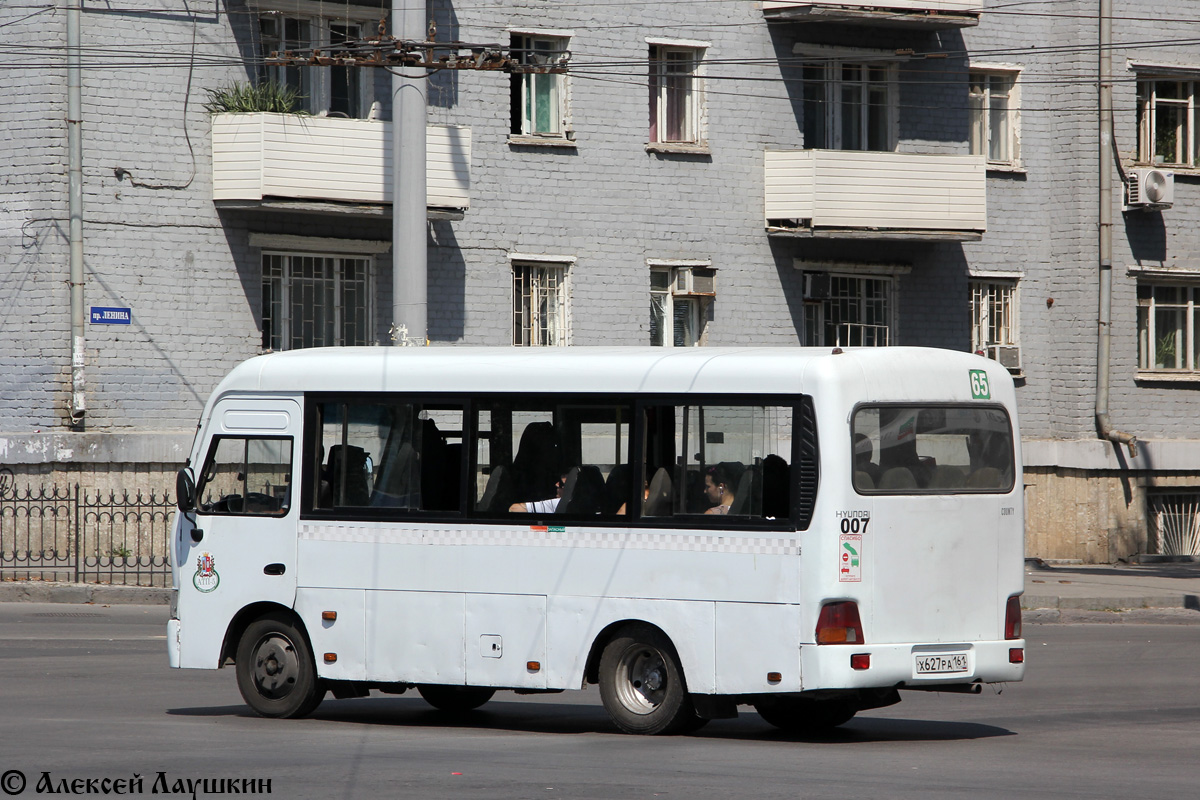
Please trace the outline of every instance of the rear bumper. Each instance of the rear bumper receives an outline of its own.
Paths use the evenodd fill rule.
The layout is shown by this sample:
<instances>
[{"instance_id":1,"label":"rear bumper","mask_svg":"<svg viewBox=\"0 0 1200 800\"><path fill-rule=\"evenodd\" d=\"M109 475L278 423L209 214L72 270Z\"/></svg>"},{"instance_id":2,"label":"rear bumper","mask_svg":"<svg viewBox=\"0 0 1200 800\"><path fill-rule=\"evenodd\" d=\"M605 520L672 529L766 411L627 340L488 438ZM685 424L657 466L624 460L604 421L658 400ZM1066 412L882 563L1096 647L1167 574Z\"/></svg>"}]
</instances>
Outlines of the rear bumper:
<instances>
[{"instance_id":1,"label":"rear bumper","mask_svg":"<svg viewBox=\"0 0 1200 800\"><path fill-rule=\"evenodd\" d=\"M896 687L932 687L957 684L1015 682L1024 679L1025 662L1012 663L1009 651L1020 650L1024 653L1025 641L1021 639L935 645L927 644L845 645L806 645L801 648L801 671L804 690ZM954 672L920 673L917 666L918 657L926 657L931 655L965 656L967 669ZM870 654L870 666L866 669L854 669L851 665L851 655Z\"/></svg>"}]
</instances>

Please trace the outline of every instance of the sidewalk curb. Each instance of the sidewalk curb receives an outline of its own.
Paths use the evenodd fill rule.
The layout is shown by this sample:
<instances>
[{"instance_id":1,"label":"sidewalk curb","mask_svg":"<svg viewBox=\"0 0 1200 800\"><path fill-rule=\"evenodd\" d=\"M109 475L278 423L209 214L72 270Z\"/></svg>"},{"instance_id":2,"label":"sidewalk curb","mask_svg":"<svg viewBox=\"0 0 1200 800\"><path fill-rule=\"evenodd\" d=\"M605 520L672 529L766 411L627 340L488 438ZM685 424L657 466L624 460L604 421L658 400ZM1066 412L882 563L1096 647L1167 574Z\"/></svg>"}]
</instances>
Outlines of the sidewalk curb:
<instances>
[{"instance_id":1,"label":"sidewalk curb","mask_svg":"<svg viewBox=\"0 0 1200 800\"><path fill-rule=\"evenodd\" d=\"M1183 595L1104 597L1085 598L1029 595L1023 595L1021 601L1022 610L1050 609L1073 610L1109 611L1149 608L1200 610L1200 595Z\"/></svg>"},{"instance_id":2,"label":"sidewalk curb","mask_svg":"<svg viewBox=\"0 0 1200 800\"><path fill-rule=\"evenodd\" d=\"M169 605L171 589L156 587L122 586L35 581L0 582L0 603L19 602L115 605L120 604L143 605Z\"/></svg>"}]
</instances>

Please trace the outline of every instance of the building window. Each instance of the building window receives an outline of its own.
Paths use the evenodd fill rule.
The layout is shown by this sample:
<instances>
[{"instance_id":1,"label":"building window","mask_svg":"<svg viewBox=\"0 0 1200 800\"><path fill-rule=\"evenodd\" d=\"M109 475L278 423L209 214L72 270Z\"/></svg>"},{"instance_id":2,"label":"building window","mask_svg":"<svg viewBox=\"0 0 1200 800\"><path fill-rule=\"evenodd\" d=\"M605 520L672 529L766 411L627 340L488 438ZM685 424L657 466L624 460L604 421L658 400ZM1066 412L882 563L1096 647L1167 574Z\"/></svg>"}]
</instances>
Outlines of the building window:
<instances>
[{"instance_id":1,"label":"building window","mask_svg":"<svg viewBox=\"0 0 1200 800\"><path fill-rule=\"evenodd\" d=\"M809 272L804 274L805 286L805 321L804 346L886 346L892 343L892 303L893 279L888 277L865 277L818 272Z\"/></svg>"},{"instance_id":2,"label":"building window","mask_svg":"<svg viewBox=\"0 0 1200 800\"><path fill-rule=\"evenodd\" d=\"M513 297L514 303L513 344L519 346L545 346L566 345L568 329L567 321L566 264L537 262L513 262Z\"/></svg>"},{"instance_id":3,"label":"building window","mask_svg":"<svg viewBox=\"0 0 1200 800\"><path fill-rule=\"evenodd\" d=\"M300 96L300 110L312 113L327 112L334 115L356 118L367 117L372 99L363 69L349 66L318 67L314 66L263 64L259 78L293 88ZM260 48L264 58L275 52L300 51L337 48L362 38L366 27L365 20L334 19L318 16L287 15L281 10L264 10L259 17Z\"/></svg>"},{"instance_id":4,"label":"building window","mask_svg":"<svg viewBox=\"0 0 1200 800\"><path fill-rule=\"evenodd\" d=\"M999 164L1016 164L1019 160L1019 141L1017 121L1016 73L1011 71L997 72L972 71L969 75L970 141L970 154L985 156L989 162Z\"/></svg>"},{"instance_id":5,"label":"building window","mask_svg":"<svg viewBox=\"0 0 1200 800\"><path fill-rule=\"evenodd\" d=\"M1200 490L1191 487L1151 493L1147 498L1150 512L1152 553L1170 556L1200 556Z\"/></svg>"},{"instance_id":6,"label":"building window","mask_svg":"<svg viewBox=\"0 0 1200 800\"><path fill-rule=\"evenodd\" d=\"M369 344L371 260L367 258L264 252L262 256L263 285L262 326L262 345L265 350L277 351L311 347L362 345Z\"/></svg>"},{"instance_id":7,"label":"building window","mask_svg":"<svg viewBox=\"0 0 1200 800\"><path fill-rule=\"evenodd\" d=\"M677 143L694 144L700 142L700 103L698 69L705 50L696 48L660 45L651 45L649 49L650 131L648 140L652 143Z\"/></svg>"},{"instance_id":8,"label":"building window","mask_svg":"<svg viewBox=\"0 0 1200 800\"><path fill-rule=\"evenodd\" d=\"M1146 370L1200 371L1200 327L1197 323L1197 313L1200 309L1200 284L1188 285L1157 283L1138 283L1138 301L1139 369Z\"/></svg>"},{"instance_id":9,"label":"building window","mask_svg":"<svg viewBox=\"0 0 1200 800\"><path fill-rule=\"evenodd\" d=\"M804 147L812 149L891 151L895 148L893 100L895 92L895 65L876 62L851 63L837 60L805 63L802 67L803 85L803 117Z\"/></svg>"},{"instance_id":10,"label":"building window","mask_svg":"<svg viewBox=\"0 0 1200 800\"><path fill-rule=\"evenodd\" d=\"M531 136L565 138L566 98L565 75L560 73L513 73L511 77L511 134L515 136ZM511 40L511 53L521 64L540 66L554 65L566 55L569 41L566 37L513 34Z\"/></svg>"},{"instance_id":11,"label":"building window","mask_svg":"<svg viewBox=\"0 0 1200 800\"><path fill-rule=\"evenodd\" d=\"M1012 371L1020 371L1020 366L1016 309L1017 284L1015 280L970 280L970 316L972 352L997 360Z\"/></svg>"},{"instance_id":12,"label":"building window","mask_svg":"<svg viewBox=\"0 0 1200 800\"><path fill-rule=\"evenodd\" d=\"M1200 143L1195 130L1200 111L1196 106L1196 94L1200 81L1176 80L1138 80L1138 162L1145 163L1196 166L1200 163Z\"/></svg>"},{"instance_id":13,"label":"building window","mask_svg":"<svg viewBox=\"0 0 1200 800\"><path fill-rule=\"evenodd\" d=\"M712 302L715 297L715 271L708 266L651 266L651 296L650 343L654 346L679 347L699 346L703 342Z\"/></svg>"}]
</instances>

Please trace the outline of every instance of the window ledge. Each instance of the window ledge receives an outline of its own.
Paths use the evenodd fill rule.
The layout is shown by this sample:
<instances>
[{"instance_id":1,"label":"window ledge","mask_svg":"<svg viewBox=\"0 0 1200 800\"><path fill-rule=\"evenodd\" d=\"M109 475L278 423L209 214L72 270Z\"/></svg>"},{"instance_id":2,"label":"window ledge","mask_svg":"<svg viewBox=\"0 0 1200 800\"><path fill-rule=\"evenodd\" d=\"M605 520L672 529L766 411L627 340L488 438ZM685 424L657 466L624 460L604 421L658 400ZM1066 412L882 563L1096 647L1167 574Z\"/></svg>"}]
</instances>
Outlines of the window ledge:
<instances>
[{"instance_id":1,"label":"window ledge","mask_svg":"<svg viewBox=\"0 0 1200 800\"><path fill-rule=\"evenodd\" d=\"M1156 169L1172 173L1178 177L1193 178L1200 177L1200 166L1192 166L1184 164L1163 164L1151 163L1133 162L1127 166L1127 169Z\"/></svg>"},{"instance_id":2,"label":"window ledge","mask_svg":"<svg viewBox=\"0 0 1200 800\"><path fill-rule=\"evenodd\" d=\"M1139 382L1200 383L1200 372L1177 370L1164 371L1154 370L1138 370L1134 379Z\"/></svg>"},{"instance_id":3,"label":"window ledge","mask_svg":"<svg viewBox=\"0 0 1200 800\"><path fill-rule=\"evenodd\" d=\"M1026 168L1022 164L1004 163L995 163L989 162L986 166L986 172L1013 174L1018 174L1022 175L1027 174Z\"/></svg>"},{"instance_id":4,"label":"window ledge","mask_svg":"<svg viewBox=\"0 0 1200 800\"><path fill-rule=\"evenodd\" d=\"M651 153L683 154L700 155L711 155L711 151L706 142L697 143L667 142L652 142L645 145L646 152Z\"/></svg>"},{"instance_id":5,"label":"window ledge","mask_svg":"<svg viewBox=\"0 0 1200 800\"><path fill-rule=\"evenodd\" d=\"M577 145L574 139L570 139L562 136L540 136L518 135L510 135L507 140L509 145L516 146L548 147L555 148L566 148L575 149Z\"/></svg>"}]
</instances>

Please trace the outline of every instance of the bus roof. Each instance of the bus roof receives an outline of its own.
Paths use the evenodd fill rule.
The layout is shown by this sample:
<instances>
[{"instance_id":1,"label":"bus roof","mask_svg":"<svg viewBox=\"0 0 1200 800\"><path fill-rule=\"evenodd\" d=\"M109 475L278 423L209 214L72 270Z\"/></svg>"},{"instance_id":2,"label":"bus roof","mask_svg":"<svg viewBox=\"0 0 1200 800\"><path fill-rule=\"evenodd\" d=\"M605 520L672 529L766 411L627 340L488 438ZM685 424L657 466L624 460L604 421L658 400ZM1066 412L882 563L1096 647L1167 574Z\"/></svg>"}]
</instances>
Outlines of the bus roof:
<instances>
[{"instance_id":1,"label":"bus roof","mask_svg":"<svg viewBox=\"0 0 1200 800\"><path fill-rule=\"evenodd\" d=\"M848 348L842 353L830 348L765 347L759 348L565 347L526 348L510 347L490 348L458 346L416 348L374 347L300 349L255 357L235 367L216 389L213 399L229 392L296 393L309 391L458 393L479 391L525 393L553 392L698 394L713 393L781 394L813 393L820 385L847 379L875 384L874 378L887 382L886 397L893 400L971 400L968 370L986 370L998 401L1011 402L1013 389L1007 371L995 361L963 352L914 347Z\"/></svg>"}]
</instances>

